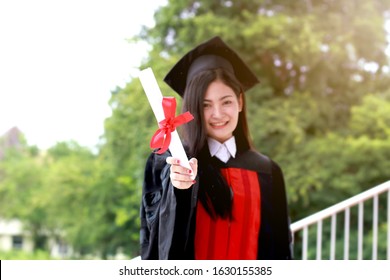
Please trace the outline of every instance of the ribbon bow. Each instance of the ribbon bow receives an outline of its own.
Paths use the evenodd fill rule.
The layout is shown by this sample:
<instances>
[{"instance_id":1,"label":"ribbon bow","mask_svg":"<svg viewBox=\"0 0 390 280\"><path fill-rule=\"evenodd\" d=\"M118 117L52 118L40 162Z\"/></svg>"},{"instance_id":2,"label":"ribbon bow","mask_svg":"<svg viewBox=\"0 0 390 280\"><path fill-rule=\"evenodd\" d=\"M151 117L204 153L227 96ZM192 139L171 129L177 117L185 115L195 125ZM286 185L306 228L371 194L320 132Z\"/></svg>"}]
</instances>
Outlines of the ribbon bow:
<instances>
[{"instance_id":1,"label":"ribbon bow","mask_svg":"<svg viewBox=\"0 0 390 280\"><path fill-rule=\"evenodd\" d=\"M176 107L176 99L173 97L163 97L162 103L165 119L159 122L159 129L155 133L152 138L149 146L153 149L159 149L156 154L161 154L165 152L169 147L171 140L171 132L175 131L176 127L177 127L190 121L194 118L190 112L186 112L175 117Z\"/></svg>"}]
</instances>

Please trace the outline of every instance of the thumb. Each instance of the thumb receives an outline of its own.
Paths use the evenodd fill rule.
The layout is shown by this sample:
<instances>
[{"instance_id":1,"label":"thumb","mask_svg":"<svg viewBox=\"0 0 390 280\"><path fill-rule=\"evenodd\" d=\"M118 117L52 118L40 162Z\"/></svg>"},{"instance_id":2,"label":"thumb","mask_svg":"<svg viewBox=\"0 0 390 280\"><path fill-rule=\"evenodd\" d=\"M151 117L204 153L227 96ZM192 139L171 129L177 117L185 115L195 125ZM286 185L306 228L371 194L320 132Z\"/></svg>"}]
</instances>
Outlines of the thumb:
<instances>
[{"instance_id":1,"label":"thumb","mask_svg":"<svg viewBox=\"0 0 390 280\"><path fill-rule=\"evenodd\" d=\"M191 167L193 172L193 176L196 177L198 168L198 160L195 158L191 158L189 161L189 163Z\"/></svg>"}]
</instances>

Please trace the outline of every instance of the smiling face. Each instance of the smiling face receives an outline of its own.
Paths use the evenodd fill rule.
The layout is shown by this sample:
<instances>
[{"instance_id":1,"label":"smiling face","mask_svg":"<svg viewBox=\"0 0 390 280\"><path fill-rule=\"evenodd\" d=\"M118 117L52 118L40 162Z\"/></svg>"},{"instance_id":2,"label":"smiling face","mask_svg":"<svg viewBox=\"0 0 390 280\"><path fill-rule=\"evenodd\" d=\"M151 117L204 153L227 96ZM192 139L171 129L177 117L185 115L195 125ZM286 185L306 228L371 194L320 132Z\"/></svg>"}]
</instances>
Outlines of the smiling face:
<instances>
[{"instance_id":1,"label":"smiling face","mask_svg":"<svg viewBox=\"0 0 390 280\"><path fill-rule=\"evenodd\" d=\"M204 119L208 136L222 143L224 142L233 136L233 132L236 128L238 121L239 114L242 109L242 95L238 99L233 89L228 86L219 80L214 80L208 87L203 101Z\"/></svg>"}]
</instances>

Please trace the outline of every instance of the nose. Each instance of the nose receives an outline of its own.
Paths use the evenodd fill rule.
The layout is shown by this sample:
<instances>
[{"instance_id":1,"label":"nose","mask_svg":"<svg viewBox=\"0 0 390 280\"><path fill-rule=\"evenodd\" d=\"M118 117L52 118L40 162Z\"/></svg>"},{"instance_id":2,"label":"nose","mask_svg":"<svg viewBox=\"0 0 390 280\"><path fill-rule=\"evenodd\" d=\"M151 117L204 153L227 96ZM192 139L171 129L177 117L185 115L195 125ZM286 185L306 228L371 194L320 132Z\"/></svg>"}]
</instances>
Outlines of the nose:
<instances>
[{"instance_id":1,"label":"nose","mask_svg":"<svg viewBox=\"0 0 390 280\"><path fill-rule=\"evenodd\" d=\"M221 107L218 105L214 105L212 109L212 117L218 118L222 116L223 114L223 112L222 107Z\"/></svg>"}]
</instances>

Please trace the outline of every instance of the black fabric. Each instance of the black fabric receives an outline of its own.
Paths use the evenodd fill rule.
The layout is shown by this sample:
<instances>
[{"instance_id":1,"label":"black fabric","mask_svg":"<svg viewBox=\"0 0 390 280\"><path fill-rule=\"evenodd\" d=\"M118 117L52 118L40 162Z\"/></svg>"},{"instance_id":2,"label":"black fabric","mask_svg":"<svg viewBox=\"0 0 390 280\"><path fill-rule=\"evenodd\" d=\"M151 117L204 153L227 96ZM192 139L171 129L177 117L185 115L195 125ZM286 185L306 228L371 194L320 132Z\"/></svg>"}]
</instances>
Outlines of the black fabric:
<instances>
[{"instance_id":1,"label":"black fabric","mask_svg":"<svg viewBox=\"0 0 390 280\"><path fill-rule=\"evenodd\" d=\"M258 259L292 259L292 250L291 246L292 240L292 235L289 226L289 221L286 195L283 176L280 168L277 164L273 162L271 168L271 173L259 172L259 176L261 187L261 230L259 236L259 242Z\"/></svg>"},{"instance_id":2,"label":"black fabric","mask_svg":"<svg viewBox=\"0 0 390 280\"><path fill-rule=\"evenodd\" d=\"M251 88L259 82L256 76L234 50L229 47L220 37L216 36L200 44L182 57L173 67L166 76L164 80L167 84L181 96L183 97L187 82L191 81L186 79L191 78L201 71L219 68L223 68L230 71L234 68L234 74L241 84L243 92ZM217 58L216 57L222 58L222 60Z\"/></svg>"},{"instance_id":3,"label":"black fabric","mask_svg":"<svg viewBox=\"0 0 390 280\"><path fill-rule=\"evenodd\" d=\"M169 178L169 167L165 161L169 153L160 154L152 153L147 160L145 168L144 181L142 193L142 201L140 213L141 223L140 237L141 247L141 259L168 259L170 250L172 243L172 238L174 231L176 215L176 199L174 193L174 188L171 184Z\"/></svg>"},{"instance_id":4,"label":"black fabric","mask_svg":"<svg viewBox=\"0 0 390 280\"><path fill-rule=\"evenodd\" d=\"M191 214L190 212L191 208L189 207L191 202L192 188L184 190L175 188L174 190L177 203L177 209L180 209L180 211L176 211L176 217L174 230L173 237L174 242L172 244L169 255L169 259L192 259L191 252L187 249L188 243L188 237L191 224L189 222Z\"/></svg>"},{"instance_id":5,"label":"black fabric","mask_svg":"<svg viewBox=\"0 0 390 280\"><path fill-rule=\"evenodd\" d=\"M199 178L199 184L203 187L198 190L198 197L203 206L209 215L214 218L220 217L225 218L231 218L232 206L232 196L231 189L220 171L220 164L224 163L215 157L210 158L208 155L207 159L201 158L199 160L199 166L198 170Z\"/></svg>"},{"instance_id":6,"label":"black fabric","mask_svg":"<svg viewBox=\"0 0 390 280\"><path fill-rule=\"evenodd\" d=\"M165 162L166 154L162 155L152 154L148 159L146 164L141 209L141 259L194 259L194 242L196 207L198 198L199 178L197 178L197 183L187 190L179 190L173 187L169 180L169 168ZM279 166L269 158L254 151L249 150L242 153L238 153L236 157L231 159L225 164L220 162L218 167L223 168L228 167L243 168L257 172L261 188L261 225L259 237L258 259L267 259L271 260L282 259L292 259L291 243L292 239L289 224L286 191L282 172Z\"/></svg>"}]
</instances>

